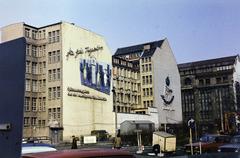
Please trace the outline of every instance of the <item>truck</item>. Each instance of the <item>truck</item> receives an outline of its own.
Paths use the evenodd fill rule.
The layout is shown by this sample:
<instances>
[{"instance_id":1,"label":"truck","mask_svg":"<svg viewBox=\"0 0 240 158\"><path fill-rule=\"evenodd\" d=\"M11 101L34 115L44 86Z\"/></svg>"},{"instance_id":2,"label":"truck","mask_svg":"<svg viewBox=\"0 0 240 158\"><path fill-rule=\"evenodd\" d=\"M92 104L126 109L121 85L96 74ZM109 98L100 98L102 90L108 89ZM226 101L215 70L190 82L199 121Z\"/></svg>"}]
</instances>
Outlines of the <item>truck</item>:
<instances>
[{"instance_id":1,"label":"truck","mask_svg":"<svg viewBox=\"0 0 240 158\"><path fill-rule=\"evenodd\" d=\"M176 150L176 136L173 135L163 131L158 131L153 133L153 139L152 143L153 147L157 145L161 146L160 147L160 151L163 153L174 153Z\"/></svg>"}]
</instances>

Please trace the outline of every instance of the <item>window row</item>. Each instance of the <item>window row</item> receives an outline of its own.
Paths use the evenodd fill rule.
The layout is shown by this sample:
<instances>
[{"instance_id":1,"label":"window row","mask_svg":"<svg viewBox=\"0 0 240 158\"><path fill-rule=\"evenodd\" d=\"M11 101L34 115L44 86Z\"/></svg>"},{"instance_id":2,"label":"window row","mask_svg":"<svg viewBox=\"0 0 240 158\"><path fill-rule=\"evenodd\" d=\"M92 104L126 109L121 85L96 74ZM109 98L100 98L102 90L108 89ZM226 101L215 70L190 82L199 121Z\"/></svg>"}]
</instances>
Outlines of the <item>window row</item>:
<instances>
[{"instance_id":1,"label":"window row","mask_svg":"<svg viewBox=\"0 0 240 158\"><path fill-rule=\"evenodd\" d=\"M153 89L151 88L143 88L143 96L152 96L153 94Z\"/></svg>"},{"instance_id":2,"label":"window row","mask_svg":"<svg viewBox=\"0 0 240 158\"><path fill-rule=\"evenodd\" d=\"M142 85L145 85L152 84L152 75L148 75L150 76L142 76Z\"/></svg>"},{"instance_id":3,"label":"window row","mask_svg":"<svg viewBox=\"0 0 240 158\"><path fill-rule=\"evenodd\" d=\"M218 77L214 79L216 80L208 78L204 79L199 79L198 81L200 86L201 85L208 85L213 84L217 83L215 84L227 83L229 80L228 76L224 76L222 77Z\"/></svg>"},{"instance_id":4,"label":"window row","mask_svg":"<svg viewBox=\"0 0 240 158\"><path fill-rule=\"evenodd\" d=\"M54 81L60 80L61 76L61 72L59 67L58 69L56 69L48 70L48 80L49 82Z\"/></svg>"},{"instance_id":5,"label":"window row","mask_svg":"<svg viewBox=\"0 0 240 158\"><path fill-rule=\"evenodd\" d=\"M58 30L54 31L48 32L48 42L51 43L55 43L60 41L60 30Z\"/></svg>"},{"instance_id":6,"label":"window row","mask_svg":"<svg viewBox=\"0 0 240 158\"><path fill-rule=\"evenodd\" d=\"M46 37L46 31L44 30L36 30L28 28L25 28L25 37L35 39L45 39Z\"/></svg>"},{"instance_id":7,"label":"window row","mask_svg":"<svg viewBox=\"0 0 240 158\"><path fill-rule=\"evenodd\" d=\"M25 127L30 125L35 126L45 127L46 125L46 120L38 120L38 123L37 121L37 117L24 117L24 125Z\"/></svg>"},{"instance_id":8,"label":"window row","mask_svg":"<svg viewBox=\"0 0 240 158\"><path fill-rule=\"evenodd\" d=\"M41 92L45 91L46 85L46 81L45 79L41 80L34 80L26 79L25 82L25 91L40 92Z\"/></svg>"},{"instance_id":9,"label":"window row","mask_svg":"<svg viewBox=\"0 0 240 158\"><path fill-rule=\"evenodd\" d=\"M151 57L146 57L141 59L142 63L152 62L151 61Z\"/></svg>"},{"instance_id":10,"label":"window row","mask_svg":"<svg viewBox=\"0 0 240 158\"><path fill-rule=\"evenodd\" d=\"M48 111L48 120L54 120L62 118L61 117L61 108L59 107L55 108L49 108Z\"/></svg>"},{"instance_id":11,"label":"window row","mask_svg":"<svg viewBox=\"0 0 240 158\"><path fill-rule=\"evenodd\" d=\"M35 98L25 97L24 104L24 109L26 112L29 111L46 111L46 99L45 97Z\"/></svg>"},{"instance_id":12,"label":"window row","mask_svg":"<svg viewBox=\"0 0 240 158\"><path fill-rule=\"evenodd\" d=\"M26 73L39 74L41 74L45 72L46 66L46 62L36 62L26 61Z\"/></svg>"},{"instance_id":13,"label":"window row","mask_svg":"<svg viewBox=\"0 0 240 158\"><path fill-rule=\"evenodd\" d=\"M29 44L27 44L26 47L26 55L34 57L44 57L46 53L46 45L38 46L33 45Z\"/></svg>"},{"instance_id":14,"label":"window row","mask_svg":"<svg viewBox=\"0 0 240 158\"><path fill-rule=\"evenodd\" d=\"M118 67L114 67L116 68L113 68L113 73L117 75L115 76L122 76L128 78L138 79L139 77L139 73L126 69Z\"/></svg>"},{"instance_id":15,"label":"window row","mask_svg":"<svg viewBox=\"0 0 240 158\"><path fill-rule=\"evenodd\" d=\"M52 100L56 99L60 99L61 95L61 91L60 87L51 87L49 88L48 89L48 99L51 100L52 98Z\"/></svg>"},{"instance_id":16,"label":"window row","mask_svg":"<svg viewBox=\"0 0 240 158\"><path fill-rule=\"evenodd\" d=\"M55 50L57 51L48 52L48 62L49 64L56 63L61 61L61 55L60 50Z\"/></svg>"},{"instance_id":17,"label":"window row","mask_svg":"<svg viewBox=\"0 0 240 158\"><path fill-rule=\"evenodd\" d=\"M153 100L146 100L148 101L143 101L144 107L145 108L149 107L153 107Z\"/></svg>"},{"instance_id":18,"label":"window row","mask_svg":"<svg viewBox=\"0 0 240 158\"><path fill-rule=\"evenodd\" d=\"M142 67L142 72L151 72L152 70L152 65L150 64L143 64Z\"/></svg>"}]
</instances>

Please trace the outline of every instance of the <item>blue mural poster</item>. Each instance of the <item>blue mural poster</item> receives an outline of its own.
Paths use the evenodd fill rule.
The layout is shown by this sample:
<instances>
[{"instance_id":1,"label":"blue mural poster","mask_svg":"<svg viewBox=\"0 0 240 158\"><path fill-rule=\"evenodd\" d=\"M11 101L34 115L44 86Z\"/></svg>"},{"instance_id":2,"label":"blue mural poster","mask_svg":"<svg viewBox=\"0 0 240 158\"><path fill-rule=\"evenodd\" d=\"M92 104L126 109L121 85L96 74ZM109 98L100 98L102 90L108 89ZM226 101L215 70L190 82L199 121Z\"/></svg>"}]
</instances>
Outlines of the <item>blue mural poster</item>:
<instances>
[{"instance_id":1,"label":"blue mural poster","mask_svg":"<svg viewBox=\"0 0 240 158\"><path fill-rule=\"evenodd\" d=\"M81 59L80 62L80 72L81 84L89 87L99 91L105 93L109 95L110 94L111 80L111 69L110 65L102 62L97 62L94 60Z\"/></svg>"}]
</instances>

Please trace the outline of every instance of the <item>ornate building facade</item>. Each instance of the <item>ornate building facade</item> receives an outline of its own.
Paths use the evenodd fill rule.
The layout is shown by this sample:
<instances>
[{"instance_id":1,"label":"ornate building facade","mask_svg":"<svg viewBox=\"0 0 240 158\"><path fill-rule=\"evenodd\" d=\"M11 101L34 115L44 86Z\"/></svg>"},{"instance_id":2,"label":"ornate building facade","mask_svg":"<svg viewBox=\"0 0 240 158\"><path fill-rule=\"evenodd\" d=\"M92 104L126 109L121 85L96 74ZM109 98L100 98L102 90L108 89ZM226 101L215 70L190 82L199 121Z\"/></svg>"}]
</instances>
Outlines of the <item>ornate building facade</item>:
<instances>
[{"instance_id":1,"label":"ornate building facade","mask_svg":"<svg viewBox=\"0 0 240 158\"><path fill-rule=\"evenodd\" d=\"M53 142L57 142L71 139L72 135L80 136L81 135L89 135L92 130L106 130L110 133L114 133L114 119L111 86L112 73L111 58L111 54L103 37L95 33L66 22L57 23L41 27L36 27L28 25L24 23L11 24L1 29L2 42L9 41L21 37L25 37L27 42L26 47L26 63L25 86L24 126L24 137L34 137L45 136L53 138Z\"/></svg>"},{"instance_id":2,"label":"ornate building facade","mask_svg":"<svg viewBox=\"0 0 240 158\"><path fill-rule=\"evenodd\" d=\"M180 77L175 59L168 42L166 38L163 40L157 41L121 48L117 49L116 53L114 54L112 59L113 65L113 86L115 99L114 100L114 110L117 110L117 112L132 113L143 114L148 114L150 108L157 108L159 126L161 124L172 124L182 122L181 107L180 78Z\"/></svg>"},{"instance_id":3,"label":"ornate building facade","mask_svg":"<svg viewBox=\"0 0 240 158\"><path fill-rule=\"evenodd\" d=\"M178 65L181 77L182 106L183 108L183 120L186 122L189 118L194 118L199 126L200 131L204 131L209 132L213 129L221 130L225 131L229 129L229 122L231 122L227 116L232 112L240 112L239 99L239 94L240 68L239 55L221 58L187 63Z\"/></svg>"}]
</instances>

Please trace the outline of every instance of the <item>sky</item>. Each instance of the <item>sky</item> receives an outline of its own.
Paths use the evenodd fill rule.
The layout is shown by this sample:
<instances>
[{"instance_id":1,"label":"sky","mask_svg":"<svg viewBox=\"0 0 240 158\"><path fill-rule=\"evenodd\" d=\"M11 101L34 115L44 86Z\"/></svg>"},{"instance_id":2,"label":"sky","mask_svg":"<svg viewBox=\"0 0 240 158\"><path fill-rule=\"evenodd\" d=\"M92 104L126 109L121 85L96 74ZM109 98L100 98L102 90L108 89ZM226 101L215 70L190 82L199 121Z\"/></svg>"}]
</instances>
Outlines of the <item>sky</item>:
<instances>
[{"instance_id":1,"label":"sky","mask_svg":"<svg viewBox=\"0 0 240 158\"><path fill-rule=\"evenodd\" d=\"M106 40L113 55L117 48L125 47L129 46L167 38L170 44L171 48L178 63L182 63L221 57L239 54L240 50L240 1L236 0L20 0L0 0L0 27L19 22L23 22L38 27L54 23L61 21L65 21L69 22L102 35Z\"/></svg>"}]
</instances>

